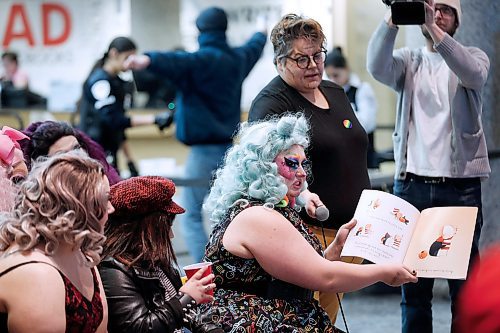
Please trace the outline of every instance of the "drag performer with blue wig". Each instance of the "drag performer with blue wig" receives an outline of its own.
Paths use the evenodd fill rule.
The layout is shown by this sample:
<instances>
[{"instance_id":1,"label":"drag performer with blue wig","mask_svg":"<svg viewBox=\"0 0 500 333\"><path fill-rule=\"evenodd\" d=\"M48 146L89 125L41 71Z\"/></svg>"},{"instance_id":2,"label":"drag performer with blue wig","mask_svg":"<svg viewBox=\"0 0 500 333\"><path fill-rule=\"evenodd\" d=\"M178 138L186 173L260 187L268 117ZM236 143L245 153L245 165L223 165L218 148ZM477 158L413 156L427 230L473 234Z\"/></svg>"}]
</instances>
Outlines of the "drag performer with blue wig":
<instances>
[{"instance_id":1,"label":"drag performer with blue wig","mask_svg":"<svg viewBox=\"0 0 500 333\"><path fill-rule=\"evenodd\" d=\"M418 280L402 265L352 265L338 261L342 247L349 231L357 224L354 220L341 227L335 240L323 253L319 241L303 222L297 212L300 208L299 196L307 187L308 161L304 151L309 145L309 126L305 116L297 114L255 123L243 123L237 135L236 144L227 152L224 165L217 172L215 181L205 205L214 223L214 228L207 246L205 259L212 262L216 285L215 300L203 308L225 331L266 332L335 332L335 328L326 313L313 298L313 290L337 292L353 291L380 281L395 286Z\"/></svg>"}]
</instances>

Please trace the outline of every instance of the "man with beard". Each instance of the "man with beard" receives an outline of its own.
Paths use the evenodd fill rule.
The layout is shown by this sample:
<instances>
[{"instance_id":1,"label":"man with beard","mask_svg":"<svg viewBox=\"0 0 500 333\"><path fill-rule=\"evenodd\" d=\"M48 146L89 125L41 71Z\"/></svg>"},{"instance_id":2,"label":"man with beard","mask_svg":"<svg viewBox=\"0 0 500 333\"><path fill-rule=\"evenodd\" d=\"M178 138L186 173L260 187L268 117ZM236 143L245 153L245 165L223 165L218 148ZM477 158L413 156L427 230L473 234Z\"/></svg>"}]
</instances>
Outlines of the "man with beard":
<instances>
[{"instance_id":1,"label":"man with beard","mask_svg":"<svg viewBox=\"0 0 500 333\"><path fill-rule=\"evenodd\" d=\"M398 27L392 23L390 11L372 36L368 47L367 68L374 78L394 89L398 94L396 125L393 135L395 159L395 174L394 193L413 204L420 210L430 207L443 206L474 206L479 208L471 252L471 261L478 257L478 245L482 223L481 200L481 178L487 178L490 172L487 149L481 121L482 105L482 90L486 82L490 63L486 54L478 48L464 46L452 38L461 21L460 0L425 0L425 22L421 28L426 40L425 47L417 49L404 48L393 51ZM402 332L432 332L432 293L434 280L421 278L416 284L402 286ZM457 330L455 308L457 296L464 282L459 280L448 280L451 298L452 318L452 332Z\"/></svg>"}]
</instances>

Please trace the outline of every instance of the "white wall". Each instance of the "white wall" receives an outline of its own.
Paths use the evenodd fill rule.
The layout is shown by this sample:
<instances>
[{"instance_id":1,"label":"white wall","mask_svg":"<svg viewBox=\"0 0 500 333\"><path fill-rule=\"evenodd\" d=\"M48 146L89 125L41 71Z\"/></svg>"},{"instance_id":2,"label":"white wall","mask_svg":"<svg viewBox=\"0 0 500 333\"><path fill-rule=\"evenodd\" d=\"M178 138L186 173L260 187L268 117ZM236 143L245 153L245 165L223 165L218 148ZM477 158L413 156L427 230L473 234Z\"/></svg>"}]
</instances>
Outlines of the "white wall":
<instances>
[{"instance_id":1,"label":"white wall","mask_svg":"<svg viewBox=\"0 0 500 333\"><path fill-rule=\"evenodd\" d=\"M179 20L180 7L179 0L131 0L131 36L136 41L140 51L153 50L168 50L182 45L180 34L180 18Z\"/></svg>"},{"instance_id":2,"label":"white wall","mask_svg":"<svg viewBox=\"0 0 500 333\"><path fill-rule=\"evenodd\" d=\"M245 42L256 30L257 17L263 16L267 17L269 34L272 27L284 14L291 13L301 14L316 19L323 27L328 40L330 38L331 24L330 14L331 0L315 0L315 5L311 7L309 2L301 0L254 0L250 1L244 0L181 0L181 30L182 40L187 50L192 51L198 49L197 38L198 32L195 25L195 19L201 11L210 6L217 6L223 8L228 14L228 27L227 34L229 45L237 46ZM253 99L268 82L277 75L273 60L273 51L271 43L268 39L263 55L243 84L242 95L242 110L248 110Z\"/></svg>"},{"instance_id":3,"label":"white wall","mask_svg":"<svg viewBox=\"0 0 500 333\"><path fill-rule=\"evenodd\" d=\"M2 52L8 49L18 53L21 68L29 74L31 89L50 98L51 92L55 84L64 91L66 87L68 94L79 94L75 89L80 86L88 74L94 62L103 55L112 38L118 35L130 35L130 0L90 0L80 1L74 0L42 1L16 0L18 1L2 0L0 4L0 36L2 44ZM62 11L54 11L47 16L49 36L54 39L62 35L66 29L69 33L66 39L54 45L43 45L43 8L49 4L56 4ZM9 41L8 35L18 36ZM62 12L67 13L67 20Z\"/></svg>"},{"instance_id":4,"label":"white wall","mask_svg":"<svg viewBox=\"0 0 500 333\"><path fill-rule=\"evenodd\" d=\"M48 96L55 87L54 82L60 82L59 88L66 93L63 97L73 98L72 93L78 95L82 83L94 63L105 51L112 38L118 35L131 35L138 45L139 51L154 50L167 50L180 46L192 51L197 49L197 32L194 22L200 11L209 6L220 6L228 12L229 18L228 40L231 45L239 45L249 38L256 29L256 20L259 15L267 15L270 29L283 14L293 12L314 18L320 22L326 34L328 50L338 44L343 46L353 69L363 78L373 83L380 105L379 122L384 124L393 122L394 95L388 88L372 80L365 70L366 50L368 39L385 12L385 7L379 0L314 0L314 6L307 0L100 0L58 0L54 2L42 0L0 0L0 42L4 42L10 13L14 3L23 6L28 23L33 35L35 44L31 46L22 38L16 39L7 47L19 53L22 68L30 74L32 89ZM67 9L71 22L71 33L65 42L54 46L42 46L42 4L55 3ZM244 83L242 103L243 109L247 109L255 96L276 74L272 59L272 46L268 40L263 56ZM61 33L63 22L61 16L56 13L50 16L51 35L56 36ZM17 15L14 27L16 32L23 32L24 24ZM399 36L399 46L403 37L418 36L416 31L403 32ZM2 52L7 48L2 45Z\"/></svg>"}]
</instances>

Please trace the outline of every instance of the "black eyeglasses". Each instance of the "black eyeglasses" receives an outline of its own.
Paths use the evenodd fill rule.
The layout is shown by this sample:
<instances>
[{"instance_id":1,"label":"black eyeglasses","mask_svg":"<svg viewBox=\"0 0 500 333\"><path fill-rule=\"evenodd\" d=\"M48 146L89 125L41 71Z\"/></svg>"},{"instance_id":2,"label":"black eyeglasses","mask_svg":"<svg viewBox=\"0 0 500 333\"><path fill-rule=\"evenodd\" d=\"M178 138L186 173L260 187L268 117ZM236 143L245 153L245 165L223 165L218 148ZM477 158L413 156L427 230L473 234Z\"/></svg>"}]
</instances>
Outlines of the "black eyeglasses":
<instances>
[{"instance_id":1,"label":"black eyeglasses","mask_svg":"<svg viewBox=\"0 0 500 333\"><path fill-rule=\"evenodd\" d=\"M446 5L435 5L435 12L440 11L442 15L447 16L449 17L454 16L454 12L453 8Z\"/></svg>"},{"instance_id":2,"label":"black eyeglasses","mask_svg":"<svg viewBox=\"0 0 500 333\"><path fill-rule=\"evenodd\" d=\"M326 58L326 55L327 51L323 49L321 51L317 52L311 56L303 55L296 58L293 58L289 56L284 57L295 61L296 63L298 68L303 69L304 69L308 68L311 62L311 58L318 65L323 64Z\"/></svg>"}]
</instances>

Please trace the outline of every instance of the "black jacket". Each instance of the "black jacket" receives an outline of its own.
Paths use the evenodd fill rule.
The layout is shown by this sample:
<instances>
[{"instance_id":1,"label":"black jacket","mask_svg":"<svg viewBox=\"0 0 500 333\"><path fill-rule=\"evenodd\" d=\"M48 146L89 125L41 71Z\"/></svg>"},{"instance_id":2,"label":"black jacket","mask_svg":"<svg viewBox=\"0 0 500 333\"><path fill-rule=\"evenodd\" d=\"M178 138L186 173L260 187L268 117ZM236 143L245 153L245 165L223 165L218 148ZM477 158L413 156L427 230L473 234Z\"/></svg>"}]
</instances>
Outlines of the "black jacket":
<instances>
[{"instance_id":1,"label":"black jacket","mask_svg":"<svg viewBox=\"0 0 500 333\"><path fill-rule=\"evenodd\" d=\"M187 324L183 322L184 315L183 306L177 296L166 302L164 296L164 290L158 278L150 271L134 267L130 268L113 258L107 258L99 264L99 269L105 291L109 309L108 331L111 333L116 332L124 333L129 332L152 332L172 332L177 329L187 326L193 333L212 332L221 332L213 325L209 323L202 323L199 317L198 322ZM172 274L168 277L177 290L181 287L181 282L178 274Z\"/></svg>"},{"instance_id":2,"label":"black jacket","mask_svg":"<svg viewBox=\"0 0 500 333\"><path fill-rule=\"evenodd\" d=\"M129 89L127 83L117 76L112 76L100 67L92 72L84 84L82 97L79 108L80 116L80 121L79 128L102 146L107 151L115 153L119 148L125 137L124 130L132 126L130 118L125 115L124 101Z\"/></svg>"}]
</instances>

